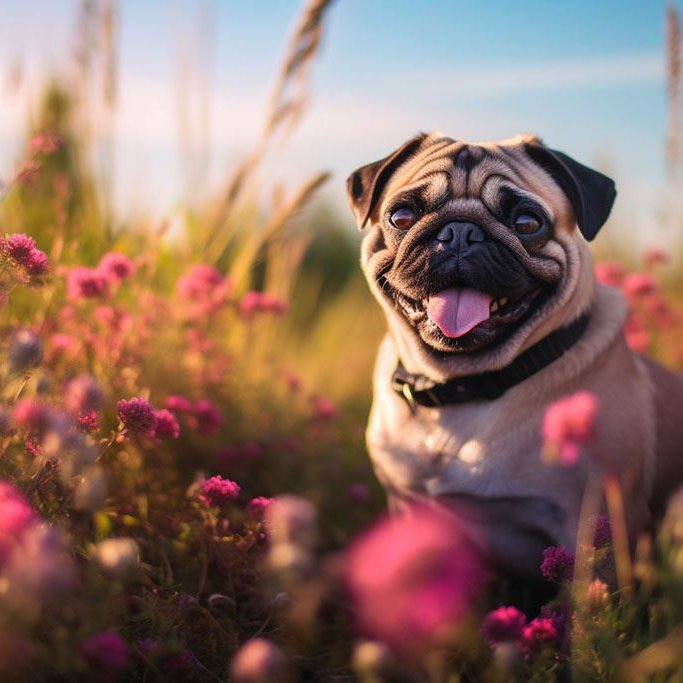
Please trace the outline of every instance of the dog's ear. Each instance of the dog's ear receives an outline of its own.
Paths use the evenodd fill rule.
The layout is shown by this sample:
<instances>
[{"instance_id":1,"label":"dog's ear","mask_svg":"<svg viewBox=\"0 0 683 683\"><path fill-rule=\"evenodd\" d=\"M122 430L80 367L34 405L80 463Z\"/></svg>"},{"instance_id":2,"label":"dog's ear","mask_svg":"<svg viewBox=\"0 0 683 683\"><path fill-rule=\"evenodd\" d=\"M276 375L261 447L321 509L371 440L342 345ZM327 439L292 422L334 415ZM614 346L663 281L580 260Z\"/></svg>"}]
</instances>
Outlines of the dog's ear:
<instances>
[{"instance_id":1,"label":"dog's ear","mask_svg":"<svg viewBox=\"0 0 683 683\"><path fill-rule=\"evenodd\" d=\"M616 196L615 182L605 175L578 162L561 152L550 149L540 144L525 144L525 150L531 159L548 172L565 193L573 207L579 229L587 240L592 240L608 218Z\"/></svg>"},{"instance_id":2,"label":"dog's ear","mask_svg":"<svg viewBox=\"0 0 683 683\"><path fill-rule=\"evenodd\" d=\"M359 229L363 229L376 206L387 183L396 170L410 157L418 151L429 136L421 133L405 143L398 149L388 156L380 160L362 167L353 172L347 180L347 192L348 200L357 222Z\"/></svg>"}]
</instances>

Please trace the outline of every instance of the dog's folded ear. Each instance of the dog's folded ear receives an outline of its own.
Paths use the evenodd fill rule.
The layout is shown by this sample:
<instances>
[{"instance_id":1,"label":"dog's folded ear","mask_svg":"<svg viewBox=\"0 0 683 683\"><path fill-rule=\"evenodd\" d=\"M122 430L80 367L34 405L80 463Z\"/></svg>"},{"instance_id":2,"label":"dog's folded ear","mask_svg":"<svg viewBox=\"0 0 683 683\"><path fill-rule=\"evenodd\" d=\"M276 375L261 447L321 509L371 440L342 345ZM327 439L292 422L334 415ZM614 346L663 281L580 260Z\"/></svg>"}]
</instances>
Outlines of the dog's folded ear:
<instances>
[{"instance_id":1,"label":"dog's folded ear","mask_svg":"<svg viewBox=\"0 0 683 683\"><path fill-rule=\"evenodd\" d=\"M405 143L398 149L388 156L380 160L361 167L351 174L347 180L347 192L348 200L357 222L358 226L362 230L376 207L387 183L396 170L409 158L419 151L429 136L425 134L419 134Z\"/></svg>"},{"instance_id":2,"label":"dog's folded ear","mask_svg":"<svg viewBox=\"0 0 683 683\"><path fill-rule=\"evenodd\" d=\"M525 151L532 160L547 171L564 192L572 205L579 229L585 238L590 241L594 238L609 216L616 196L615 182L603 174L580 163L563 153L546 147L541 144L525 144Z\"/></svg>"}]
</instances>

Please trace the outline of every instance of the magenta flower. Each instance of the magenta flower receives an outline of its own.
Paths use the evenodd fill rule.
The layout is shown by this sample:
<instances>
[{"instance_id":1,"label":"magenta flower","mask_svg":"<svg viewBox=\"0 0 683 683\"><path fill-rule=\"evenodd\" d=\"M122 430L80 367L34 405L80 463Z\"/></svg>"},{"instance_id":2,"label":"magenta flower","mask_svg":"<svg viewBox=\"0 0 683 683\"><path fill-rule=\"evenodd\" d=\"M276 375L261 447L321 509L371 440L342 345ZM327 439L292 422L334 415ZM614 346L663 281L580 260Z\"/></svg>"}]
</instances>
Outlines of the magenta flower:
<instances>
[{"instance_id":1,"label":"magenta flower","mask_svg":"<svg viewBox=\"0 0 683 683\"><path fill-rule=\"evenodd\" d=\"M415 507L403 516L383 519L355 541L348 552L347 579L360 630L367 636L377 638L399 649L410 649L437 640L443 629L458 624L468 613L475 598L485 582L487 573L479 551L473 544L454 515L429 508Z\"/></svg>"},{"instance_id":2,"label":"magenta flower","mask_svg":"<svg viewBox=\"0 0 683 683\"><path fill-rule=\"evenodd\" d=\"M180 428L177 417L170 410L163 409L155 411L156 425L154 435L158 438L162 438L166 437L174 439L179 438L180 432Z\"/></svg>"},{"instance_id":3,"label":"magenta flower","mask_svg":"<svg viewBox=\"0 0 683 683\"><path fill-rule=\"evenodd\" d=\"M129 277L134 273L135 267L132 261L123 254L115 252L110 252L102 256L98 265L98 269L107 281L117 284Z\"/></svg>"},{"instance_id":4,"label":"magenta flower","mask_svg":"<svg viewBox=\"0 0 683 683\"><path fill-rule=\"evenodd\" d=\"M154 408L146 399L139 397L135 397L128 400L120 400L117 404L117 413L120 419L128 430L135 433L146 435L152 435L156 427L157 420Z\"/></svg>"},{"instance_id":5,"label":"magenta flower","mask_svg":"<svg viewBox=\"0 0 683 683\"><path fill-rule=\"evenodd\" d=\"M178 294L183 298L192 300L196 300L205 298L209 292L222 285L224 281L223 275L215 268L211 266L203 264L199 264L191 267L188 273L179 279L176 286Z\"/></svg>"},{"instance_id":6,"label":"magenta flower","mask_svg":"<svg viewBox=\"0 0 683 683\"><path fill-rule=\"evenodd\" d=\"M522 639L524 628L526 624L526 615L513 606L501 606L487 615L484 620L481 631L484 638L488 644L492 647L502 642L511 641L517 641Z\"/></svg>"},{"instance_id":7,"label":"magenta flower","mask_svg":"<svg viewBox=\"0 0 683 683\"><path fill-rule=\"evenodd\" d=\"M193 414L197 421L197 430L203 434L208 434L216 432L220 427L223 421L222 415L214 404L205 398L194 403L193 408Z\"/></svg>"},{"instance_id":8,"label":"magenta flower","mask_svg":"<svg viewBox=\"0 0 683 683\"><path fill-rule=\"evenodd\" d=\"M578 461L582 447L593 435L595 419L598 411L598 404L595 395L587 391L579 391L548 406L544 415L542 430L544 442L544 457L551 462L557 461L566 466L572 466Z\"/></svg>"},{"instance_id":9,"label":"magenta flower","mask_svg":"<svg viewBox=\"0 0 683 683\"><path fill-rule=\"evenodd\" d=\"M0 482L0 566L5 563L16 541L27 529L38 521L37 515L22 494L13 486L6 482Z\"/></svg>"},{"instance_id":10,"label":"magenta flower","mask_svg":"<svg viewBox=\"0 0 683 683\"><path fill-rule=\"evenodd\" d=\"M572 581L574 567L575 555L563 546L551 546L544 549L543 554L543 560L541 566L541 574L548 580L557 583L564 583Z\"/></svg>"},{"instance_id":11,"label":"magenta flower","mask_svg":"<svg viewBox=\"0 0 683 683\"><path fill-rule=\"evenodd\" d=\"M37 247L34 239L27 235L22 233L15 233L6 236L0 239L0 252L7 257L10 258L19 265L25 267L31 255Z\"/></svg>"},{"instance_id":12,"label":"magenta flower","mask_svg":"<svg viewBox=\"0 0 683 683\"><path fill-rule=\"evenodd\" d=\"M208 507L214 507L223 508L235 500L238 496L241 490L240 486L235 482L217 475L210 478L202 482L200 490L199 500Z\"/></svg>"},{"instance_id":13,"label":"magenta flower","mask_svg":"<svg viewBox=\"0 0 683 683\"><path fill-rule=\"evenodd\" d=\"M126 644L119 634L110 631L96 634L83 641L80 646L80 653L92 669L101 670L106 676L110 676L123 670L128 665L128 649Z\"/></svg>"},{"instance_id":14,"label":"magenta flower","mask_svg":"<svg viewBox=\"0 0 683 683\"><path fill-rule=\"evenodd\" d=\"M535 654L546 648L556 646L558 639L558 633L552 618L546 617L537 617L524 627L521 644L527 658L531 657Z\"/></svg>"},{"instance_id":15,"label":"magenta flower","mask_svg":"<svg viewBox=\"0 0 683 683\"><path fill-rule=\"evenodd\" d=\"M68 298L74 300L82 298L97 298L104 297L108 292L108 284L104 275L98 270L86 267L78 266L67 272L67 294Z\"/></svg>"},{"instance_id":16,"label":"magenta flower","mask_svg":"<svg viewBox=\"0 0 683 683\"><path fill-rule=\"evenodd\" d=\"M77 422L80 429L86 433L92 433L98 431L100 427L99 416L95 410L90 410L80 413L77 417Z\"/></svg>"},{"instance_id":17,"label":"magenta flower","mask_svg":"<svg viewBox=\"0 0 683 683\"><path fill-rule=\"evenodd\" d=\"M270 294L253 290L245 293L239 304L240 315L247 319L251 318L254 314L262 312L268 312L276 314L285 314L289 309L289 302Z\"/></svg>"},{"instance_id":18,"label":"magenta flower","mask_svg":"<svg viewBox=\"0 0 683 683\"><path fill-rule=\"evenodd\" d=\"M48 258L46 253L38 249L34 249L29 255L24 264L24 267L28 274L34 276L39 276L45 274L48 269Z\"/></svg>"},{"instance_id":19,"label":"magenta flower","mask_svg":"<svg viewBox=\"0 0 683 683\"><path fill-rule=\"evenodd\" d=\"M192 404L186 397L179 395L168 395L164 402L167 409L174 413L192 413Z\"/></svg>"},{"instance_id":20,"label":"magenta flower","mask_svg":"<svg viewBox=\"0 0 683 683\"><path fill-rule=\"evenodd\" d=\"M331 400L322 396L318 396L312 399L314 419L324 422L333 420L339 415L339 411L336 405Z\"/></svg>"},{"instance_id":21,"label":"magenta flower","mask_svg":"<svg viewBox=\"0 0 683 683\"><path fill-rule=\"evenodd\" d=\"M22 427L34 432L43 433L48 427L52 417L51 412L47 407L38 403L32 399L27 398L19 400L15 405L12 412L12 418L14 422L18 427Z\"/></svg>"},{"instance_id":22,"label":"magenta flower","mask_svg":"<svg viewBox=\"0 0 683 683\"><path fill-rule=\"evenodd\" d=\"M30 154L37 154L50 155L58 151L62 143L60 136L54 132L46 131L39 131L32 136L28 144L28 149Z\"/></svg>"},{"instance_id":23,"label":"magenta flower","mask_svg":"<svg viewBox=\"0 0 683 683\"><path fill-rule=\"evenodd\" d=\"M254 519L258 521L262 521L268 508L274 503L276 499L267 497L260 496L254 498L247 504L246 509L247 513Z\"/></svg>"}]
</instances>

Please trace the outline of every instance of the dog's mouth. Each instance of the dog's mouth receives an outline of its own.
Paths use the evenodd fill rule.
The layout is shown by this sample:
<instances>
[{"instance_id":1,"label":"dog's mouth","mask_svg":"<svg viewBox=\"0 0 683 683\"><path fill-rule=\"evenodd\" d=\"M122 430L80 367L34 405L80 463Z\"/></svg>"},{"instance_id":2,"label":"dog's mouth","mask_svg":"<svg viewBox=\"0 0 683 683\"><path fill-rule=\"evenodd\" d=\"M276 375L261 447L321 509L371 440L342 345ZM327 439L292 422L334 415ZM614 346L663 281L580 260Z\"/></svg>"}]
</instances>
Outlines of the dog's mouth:
<instances>
[{"instance_id":1,"label":"dog's mouth","mask_svg":"<svg viewBox=\"0 0 683 683\"><path fill-rule=\"evenodd\" d=\"M451 287L429 295L421 300L414 299L381 281L382 288L389 295L411 325L417 329L423 341L436 350L448 352L468 352L483 349L505 339L518 325L522 323L539 307L549 294L548 289L539 283L531 287L520 296L497 296L468 287Z\"/></svg>"}]
</instances>

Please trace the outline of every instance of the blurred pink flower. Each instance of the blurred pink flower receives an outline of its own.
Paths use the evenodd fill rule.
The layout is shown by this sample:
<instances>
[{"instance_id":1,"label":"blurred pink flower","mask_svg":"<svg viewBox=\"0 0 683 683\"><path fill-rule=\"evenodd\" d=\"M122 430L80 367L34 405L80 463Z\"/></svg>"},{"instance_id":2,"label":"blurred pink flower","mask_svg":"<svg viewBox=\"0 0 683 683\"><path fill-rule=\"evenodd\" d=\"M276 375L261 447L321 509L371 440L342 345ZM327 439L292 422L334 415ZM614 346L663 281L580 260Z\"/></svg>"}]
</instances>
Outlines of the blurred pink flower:
<instances>
[{"instance_id":1,"label":"blurred pink flower","mask_svg":"<svg viewBox=\"0 0 683 683\"><path fill-rule=\"evenodd\" d=\"M127 429L132 432L145 435L152 435L156 427L156 418L155 411L151 404L145 399L140 397L135 397L128 400L120 400L117 404L117 414Z\"/></svg>"},{"instance_id":2,"label":"blurred pink flower","mask_svg":"<svg viewBox=\"0 0 683 683\"><path fill-rule=\"evenodd\" d=\"M384 519L358 538L348 552L347 579L360 628L364 635L378 638L399 649L410 649L438 639L444 629L455 625L466 616L487 578L487 572L481 556L453 514L416 506L403 516Z\"/></svg>"},{"instance_id":3,"label":"blurred pink flower","mask_svg":"<svg viewBox=\"0 0 683 683\"><path fill-rule=\"evenodd\" d=\"M197 421L197 432L204 434L209 434L217 432L223 422L222 416L218 408L212 402L207 399L203 399L195 402L192 409L193 414Z\"/></svg>"},{"instance_id":4,"label":"blurred pink flower","mask_svg":"<svg viewBox=\"0 0 683 683\"><path fill-rule=\"evenodd\" d=\"M108 631L91 636L81 643L79 650L84 659L92 669L98 671L110 680L128 665L128 647L120 635L112 631Z\"/></svg>"},{"instance_id":5,"label":"blurred pink flower","mask_svg":"<svg viewBox=\"0 0 683 683\"><path fill-rule=\"evenodd\" d=\"M603 262L595 263L594 268L596 279L602 284L616 288L620 287L624 276L624 269L621 263L614 261Z\"/></svg>"},{"instance_id":6,"label":"blurred pink flower","mask_svg":"<svg viewBox=\"0 0 683 683\"><path fill-rule=\"evenodd\" d=\"M0 567L4 564L17 540L29 526L35 524L38 520L37 515L24 497L15 487L8 483L0 481Z\"/></svg>"},{"instance_id":7,"label":"blurred pink flower","mask_svg":"<svg viewBox=\"0 0 683 683\"><path fill-rule=\"evenodd\" d=\"M321 396L315 396L312 400L314 419L325 422L333 420L338 417L339 411L336 405L328 398Z\"/></svg>"},{"instance_id":8,"label":"blurred pink flower","mask_svg":"<svg viewBox=\"0 0 683 683\"><path fill-rule=\"evenodd\" d=\"M79 415L86 412L97 411L104 407L105 397L104 392L100 384L92 376L83 374L73 378L67 383L64 394L64 405L67 410L74 415Z\"/></svg>"},{"instance_id":9,"label":"blurred pink flower","mask_svg":"<svg viewBox=\"0 0 683 683\"><path fill-rule=\"evenodd\" d=\"M247 504L246 509L247 513L254 519L260 521L264 518L266 511L270 505L274 503L276 499L267 497L260 496L254 498Z\"/></svg>"},{"instance_id":10,"label":"blurred pink flower","mask_svg":"<svg viewBox=\"0 0 683 683\"><path fill-rule=\"evenodd\" d=\"M286 655L280 648L270 641L263 638L255 638L246 642L235 654L230 667L231 680L235 683L279 683L289 679L286 672L288 664Z\"/></svg>"},{"instance_id":11,"label":"blurred pink flower","mask_svg":"<svg viewBox=\"0 0 683 683\"><path fill-rule=\"evenodd\" d=\"M668 262L668 256L666 252L660 249L652 248L643 253L643 261L646 269L652 269L654 266Z\"/></svg>"},{"instance_id":12,"label":"blurred pink flower","mask_svg":"<svg viewBox=\"0 0 683 683\"><path fill-rule=\"evenodd\" d=\"M47 407L29 398L18 400L12 411L12 417L13 421L18 427L22 427L38 433L44 432L49 427L51 416L51 411Z\"/></svg>"},{"instance_id":13,"label":"blurred pink flower","mask_svg":"<svg viewBox=\"0 0 683 683\"><path fill-rule=\"evenodd\" d=\"M80 429L86 433L92 433L97 431L100 429L99 416L95 410L88 410L81 413L77 416L77 422Z\"/></svg>"},{"instance_id":14,"label":"blurred pink flower","mask_svg":"<svg viewBox=\"0 0 683 683\"><path fill-rule=\"evenodd\" d=\"M235 482L217 475L205 480L201 485L199 499L203 503L208 507L215 507L224 508L238 497L241 489L239 485Z\"/></svg>"},{"instance_id":15,"label":"blurred pink flower","mask_svg":"<svg viewBox=\"0 0 683 683\"><path fill-rule=\"evenodd\" d=\"M61 148L62 140L58 134L50 131L39 131L34 134L29 141L28 146L28 150L30 154L39 154L48 155L53 154Z\"/></svg>"},{"instance_id":16,"label":"blurred pink flower","mask_svg":"<svg viewBox=\"0 0 683 683\"><path fill-rule=\"evenodd\" d=\"M629 347L637 353L642 353L646 352L652 340L651 334L646 328L643 323L639 318L632 314L628 318L624 327L624 333L626 341Z\"/></svg>"},{"instance_id":17,"label":"blurred pink flower","mask_svg":"<svg viewBox=\"0 0 683 683\"><path fill-rule=\"evenodd\" d=\"M522 647L528 659L547 647L556 647L559 636L557 629L551 617L537 617L524 627L522 638Z\"/></svg>"},{"instance_id":18,"label":"blurred pink flower","mask_svg":"<svg viewBox=\"0 0 683 683\"><path fill-rule=\"evenodd\" d=\"M165 400L164 403L167 409L174 413L192 413L192 404L186 397L179 395L168 395Z\"/></svg>"},{"instance_id":19,"label":"blurred pink flower","mask_svg":"<svg viewBox=\"0 0 683 683\"><path fill-rule=\"evenodd\" d=\"M651 274L647 273L630 273L624 279L622 285L622 290L627 298L631 301L641 298L646 295L656 292L658 288L657 282Z\"/></svg>"},{"instance_id":20,"label":"blurred pink flower","mask_svg":"<svg viewBox=\"0 0 683 683\"><path fill-rule=\"evenodd\" d=\"M543 577L552 582L559 583L563 583L570 582L573 577L575 555L563 546L551 546L544 549L541 570Z\"/></svg>"},{"instance_id":21,"label":"blurred pink flower","mask_svg":"<svg viewBox=\"0 0 683 683\"><path fill-rule=\"evenodd\" d=\"M486 615L484 620L481 631L484 638L490 646L494 646L502 642L521 640L526 622L526 615L514 606L502 606Z\"/></svg>"},{"instance_id":22,"label":"blurred pink flower","mask_svg":"<svg viewBox=\"0 0 683 683\"><path fill-rule=\"evenodd\" d=\"M71 356L78 353L80 344L78 340L71 335L62 333L55 333L49 337L47 345L48 349L47 354L48 361L53 361L62 356Z\"/></svg>"},{"instance_id":23,"label":"blurred pink flower","mask_svg":"<svg viewBox=\"0 0 683 683\"><path fill-rule=\"evenodd\" d=\"M154 435L158 438L162 438L166 437L174 439L178 439L180 434L180 427L176 416L169 410L165 409L155 410L156 424Z\"/></svg>"},{"instance_id":24,"label":"blurred pink flower","mask_svg":"<svg viewBox=\"0 0 683 683\"><path fill-rule=\"evenodd\" d=\"M128 257L123 254L115 252L109 252L103 255L98 264L98 269L106 279L110 282L117 284L133 274L135 270L134 264Z\"/></svg>"},{"instance_id":25,"label":"blurred pink flower","mask_svg":"<svg viewBox=\"0 0 683 683\"><path fill-rule=\"evenodd\" d=\"M77 266L68 271L67 276L67 294L68 298L74 300L82 298L97 298L104 297L108 292L107 280L102 273L98 270L81 266Z\"/></svg>"},{"instance_id":26,"label":"blurred pink flower","mask_svg":"<svg viewBox=\"0 0 683 683\"><path fill-rule=\"evenodd\" d=\"M588 391L579 391L548 406L544 415L542 429L544 444L544 458L551 462L559 461L563 466L573 466L579 459L582 447L593 435L595 419L598 411L598 404L595 395Z\"/></svg>"},{"instance_id":27,"label":"blurred pink flower","mask_svg":"<svg viewBox=\"0 0 683 683\"><path fill-rule=\"evenodd\" d=\"M285 314L289 309L289 303L282 299L267 293L252 290L245 293L240 302L239 308L241 316L247 319L251 318L255 313L268 312L276 314Z\"/></svg>"},{"instance_id":28,"label":"blurred pink flower","mask_svg":"<svg viewBox=\"0 0 683 683\"><path fill-rule=\"evenodd\" d=\"M233 289L233 283L231 279L222 275L218 270L211 266L204 264L198 264L190 268L189 272L178 280L176 290L179 296L191 305L186 309L190 318L199 318L213 313L223 306Z\"/></svg>"}]
</instances>

